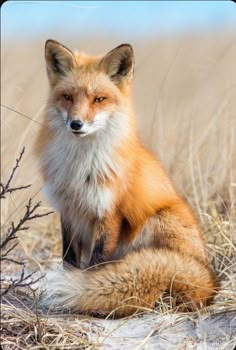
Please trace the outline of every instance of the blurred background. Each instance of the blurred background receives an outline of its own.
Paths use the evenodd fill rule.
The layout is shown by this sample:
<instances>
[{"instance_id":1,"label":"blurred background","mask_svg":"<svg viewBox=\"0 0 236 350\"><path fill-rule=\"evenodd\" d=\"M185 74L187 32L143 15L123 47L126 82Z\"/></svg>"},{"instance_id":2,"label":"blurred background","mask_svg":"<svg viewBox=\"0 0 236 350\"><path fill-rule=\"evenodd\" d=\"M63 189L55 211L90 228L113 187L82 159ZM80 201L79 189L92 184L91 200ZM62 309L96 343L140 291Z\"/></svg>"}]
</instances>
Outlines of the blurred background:
<instances>
[{"instance_id":1,"label":"blurred background","mask_svg":"<svg viewBox=\"0 0 236 350\"><path fill-rule=\"evenodd\" d=\"M1 126L2 182L6 180L22 148L26 145L26 152L13 184L18 185L32 184L31 188L9 196L5 199L2 208L2 221L6 222L20 214L24 208L25 201L31 196L43 200L43 208L49 207L42 193L42 185L33 151L34 140L41 127L40 123L47 97L48 89L44 58L44 45L47 38L56 39L72 50L76 49L92 54L105 53L122 43L127 42L133 45L136 61L134 84L134 100L140 134L144 144L153 150L160 158L172 177L181 194L189 201L202 221L206 215L216 207L220 211L230 211L235 204L236 176L236 19L236 4L231 1L55 1L8 1L2 6L1 17L1 28L2 32L1 51L2 86L1 97Z\"/></svg>"}]
</instances>

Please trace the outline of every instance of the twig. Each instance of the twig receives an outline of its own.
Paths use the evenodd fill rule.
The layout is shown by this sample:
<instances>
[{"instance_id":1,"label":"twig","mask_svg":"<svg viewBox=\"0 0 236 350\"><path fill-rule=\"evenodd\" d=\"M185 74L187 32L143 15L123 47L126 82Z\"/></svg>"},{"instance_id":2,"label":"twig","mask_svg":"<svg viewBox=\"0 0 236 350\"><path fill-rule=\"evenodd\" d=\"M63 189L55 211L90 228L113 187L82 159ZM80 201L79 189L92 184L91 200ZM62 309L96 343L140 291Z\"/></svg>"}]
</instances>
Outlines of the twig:
<instances>
[{"instance_id":1,"label":"twig","mask_svg":"<svg viewBox=\"0 0 236 350\"><path fill-rule=\"evenodd\" d=\"M0 295L1 297L5 295L11 290L17 288L28 287L26 286L30 287L36 283L41 279L43 278L43 276L39 276L39 277L33 280L28 280L37 272L35 271L26 275L25 274L25 265L23 264L20 277L16 279L11 279L11 283L9 284L7 288L0 292Z\"/></svg>"},{"instance_id":2,"label":"twig","mask_svg":"<svg viewBox=\"0 0 236 350\"><path fill-rule=\"evenodd\" d=\"M19 166L19 164L25 151L25 147L23 147L23 148L18 159L16 159L16 163L12 170L12 171L6 184L5 186L3 183L0 183L1 190L0 194L0 198L5 198L5 194L8 193L12 193L12 192L28 188L32 185L19 186L19 187L12 188L10 187L16 171Z\"/></svg>"},{"instance_id":3,"label":"twig","mask_svg":"<svg viewBox=\"0 0 236 350\"><path fill-rule=\"evenodd\" d=\"M29 227L22 226L28 221L33 220L37 218L41 218L47 216L52 213L54 212L52 211L46 213L40 214L39 213L35 214L34 213L40 206L41 202L36 203L32 208L32 199L30 198L27 205L26 206L26 210L23 216L20 220L16 226L14 222L12 222L10 227L11 228L9 228L5 238L3 240L0 245L0 249L1 249L5 248L10 241L13 240L17 239L17 235L16 237L17 232L24 230L24 231L28 229ZM0 258L1 260L2 256L2 254Z\"/></svg>"},{"instance_id":4,"label":"twig","mask_svg":"<svg viewBox=\"0 0 236 350\"><path fill-rule=\"evenodd\" d=\"M42 276L38 278L28 281L36 273L34 272L25 275L25 264L23 261L19 261L11 257L10 255L15 249L18 245L18 234L29 229L29 227L25 225L29 221L47 216L52 213L52 211L45 213L40 214L37 211L41 204L40 201L33 205L32 203L32 199L31 197L26 205L25 211L18 223L12 222L10 226L7 230L7 232L0 244L0 262L7 261L17 265L22 265L21 273L20 277L10 280L10 283L1 278L1 282L4 282L8 284L7 288L3 289L0 293L0 296L6 295L9 291L14 289L17 287L22 287L31 286L40 280ZM4 199L6 194L25 189L32 185L21 186L17 187L10 187L20 163L23 155L25 151L25 146L21 152L14 166L8 179L6 184L0 183L0 198Z\"/></svg>"}]
</instances>

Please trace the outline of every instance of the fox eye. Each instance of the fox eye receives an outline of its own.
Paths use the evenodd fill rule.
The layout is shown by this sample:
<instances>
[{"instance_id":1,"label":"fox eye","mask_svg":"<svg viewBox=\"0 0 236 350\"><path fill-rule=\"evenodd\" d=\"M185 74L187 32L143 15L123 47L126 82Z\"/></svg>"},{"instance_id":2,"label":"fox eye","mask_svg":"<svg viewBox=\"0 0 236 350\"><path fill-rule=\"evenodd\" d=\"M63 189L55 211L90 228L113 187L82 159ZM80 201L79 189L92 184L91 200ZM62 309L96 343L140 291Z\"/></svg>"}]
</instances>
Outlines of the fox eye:
<instances>
[{"instance_id":1,"label":"fox eye","mask_svg":"<svg viewBox=\"0 0 236 350\"><path fill-rule=\"evenodd\" d=\"M68 95L66 94L62 96L66 99L65 100L69 101L73 101L73 99L72 95Z\"/></svg>"},{"instance_id":2,"label":"fox eye","mask_svg":"<svg viewBox=\"0 0 236 350\"><path fill-rule=\"evenodd\" d=\"M96 97L95 99L94 97L94 102L97 103L99 103L105 100L107 98L103 97Z\"/></svg>"}]
</instances>

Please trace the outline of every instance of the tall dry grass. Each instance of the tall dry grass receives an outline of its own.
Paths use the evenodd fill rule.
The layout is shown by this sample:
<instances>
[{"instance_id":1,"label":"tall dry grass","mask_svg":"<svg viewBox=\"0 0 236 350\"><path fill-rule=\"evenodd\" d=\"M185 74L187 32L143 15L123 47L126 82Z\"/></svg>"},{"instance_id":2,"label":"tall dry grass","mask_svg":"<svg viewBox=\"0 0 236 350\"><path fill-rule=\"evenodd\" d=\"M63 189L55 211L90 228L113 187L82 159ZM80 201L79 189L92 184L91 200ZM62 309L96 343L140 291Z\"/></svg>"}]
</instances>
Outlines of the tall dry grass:
<instances>
[{"instance_id":1,"label":"tall dry grass","mask_svg":"<svg viewBox=\"0 0 236 350\"><path fill-rule=\"evenodd\" d=\"M198 210L198 215L208 207L209 199L213 198L222 205L227 205L234 200L236 164L235 156L236 132L236 98L236 77L235 62L236 54L235 35L228 33L215 33L202 36L198 35L161 39L133 43L136 59L136 69L134 81L134 97L140 134L145 144L158 154L171 174L178 188ZM2 54L2 103L40 122L47 95L48 88L43 54L44 38L36 42L24 43L3 43ZM38 175L32 153L32 144L41 126L2 106L2 174L3 178L23 145L27 145L28 157L17 180L21 181L21 177L33 183L37 192ZM120 42L114 39L106 42L84 40L79 47L75 39L68 42L64 39L65 45L95 53L106 52ZM10 203L3 211L4 219L12 208Z\"/></svg>"},{"instance_id":2,"label":"tall dry grass","mask_svg":"<svg viewBox=\"0 0 236 350\"><path fill-rule=\"evenodd\" d=\"M236 63L236 36L232 33L219 33L198 34L168 38L154 38L144 41L135 40L133 44L136 58L136 69L134 81L134 98L140 135L144 143L158 155L171 175L179 191L192 205L202 225L210 256L221 281L222 286L212 310L236 310L235 282L236 270L235 264L236 248L236 212L235 208L236 192ZM24 209L24 204L31 195L37 200L43 200L43 210L48 210L48 204L42 193L42 184L36 161L32 152L34 140L41 127L42 115L47 96L48 89L43 54L45 37L34 42L16 43L2 43L2 90L1 103L35 120L35 122L2 106L1 150L2 160L2 182L7 175L22 147L26 146L26 157L20 168L15 184L25 184L32 183L31 189L17 195L8 196L2 208L3 231L10 221L19 217ZM21 245L32 266L41 267L46 266L51 259L60 257L60 230L57 214L31 225L30 232L22 235ZM108 51L120 43L118 39L103 40L85 39L78 46L76 38L54 38L62 41L65 45L87 51L94 54ZM67 332L67 324L55 322L50 327L61 327L69 340ZM171 312L164 303L161 311ZM8 268L10 274L15 272Z\"/></svg>"}]
</instances>

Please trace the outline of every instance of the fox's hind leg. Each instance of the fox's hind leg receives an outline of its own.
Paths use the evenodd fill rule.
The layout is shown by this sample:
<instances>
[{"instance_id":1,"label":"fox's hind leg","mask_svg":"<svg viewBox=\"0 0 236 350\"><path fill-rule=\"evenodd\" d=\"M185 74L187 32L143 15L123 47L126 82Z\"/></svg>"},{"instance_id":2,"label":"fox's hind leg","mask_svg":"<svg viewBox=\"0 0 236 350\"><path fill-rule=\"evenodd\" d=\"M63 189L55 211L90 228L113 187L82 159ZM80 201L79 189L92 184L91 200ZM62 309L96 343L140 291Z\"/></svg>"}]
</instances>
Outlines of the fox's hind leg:
<instances>
[{"instance_id":1,"label":"fox's hind leg","mask_svg":"<svg viewBox=\"0 0 236 350\"><path fill-rule=\"evenodd\" d=\"M108 261L113 257L117 247L121 229L122 219L119 213L112 213L102 218L97 220L94 226L93 237L94 235L94 246L92 252L90 261L88 266L92 266L103 262Z\"/></svg>"}]
</instances>

